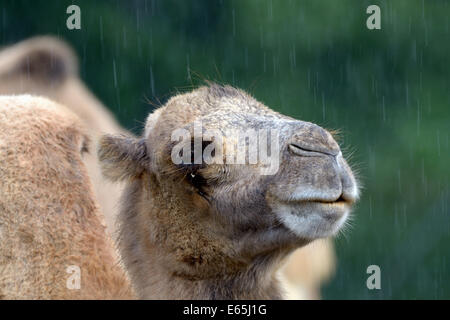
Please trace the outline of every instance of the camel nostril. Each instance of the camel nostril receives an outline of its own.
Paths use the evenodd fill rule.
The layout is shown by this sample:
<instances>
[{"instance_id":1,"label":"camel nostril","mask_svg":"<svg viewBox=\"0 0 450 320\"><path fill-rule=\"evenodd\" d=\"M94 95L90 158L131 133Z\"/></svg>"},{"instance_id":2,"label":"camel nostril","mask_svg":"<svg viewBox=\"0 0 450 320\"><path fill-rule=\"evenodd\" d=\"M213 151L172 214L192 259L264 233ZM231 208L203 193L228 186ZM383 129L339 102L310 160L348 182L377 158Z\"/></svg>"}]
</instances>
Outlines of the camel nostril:
<instances>
[{"instance_id":1,"label":"camel nostril","mask_svg":"<svg viewBox=\"0 0 450 320\"><path fill-rule=\"evenodd\" d=\"M308 144L290 143L289 146L289 150L293 153L297 155L309 157L327 155L335 156L338 154L321 146L313 146Z\"/></svg>"},{"instance_id":2,"label":"camel nostril","mask_svg":"<svg viewBox=\"0 0 450 320\"><path fill-rule=\"evenodd\" d=\"M310 149L312 148L308 148L302 147L297 144L290 144L289 147L289 149L295 153L298 152L313 152L315 151Z\"/></svg>"}]
</instances>

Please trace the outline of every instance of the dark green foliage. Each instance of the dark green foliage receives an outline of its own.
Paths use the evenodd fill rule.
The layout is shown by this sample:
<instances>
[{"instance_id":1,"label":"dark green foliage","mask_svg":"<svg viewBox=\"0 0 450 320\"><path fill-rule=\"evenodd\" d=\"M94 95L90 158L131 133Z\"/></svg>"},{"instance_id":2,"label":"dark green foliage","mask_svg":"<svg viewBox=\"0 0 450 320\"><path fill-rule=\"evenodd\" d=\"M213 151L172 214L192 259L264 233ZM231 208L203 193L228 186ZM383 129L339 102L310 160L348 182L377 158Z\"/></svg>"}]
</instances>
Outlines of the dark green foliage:
<instances>
[{"instance_id":1,"label":"dark green foliage","mask_svg":"<svg viewBox=\"0 0 450 320\"><path fill-rule=\"evenodd\" d=\"M0 44L7 45L37 34L57 34L72 44L80 56L81 77L95 93L116 115L124 126L137 133L141 131L146 115L175 92L189 90L206 79L233 84L251 92L255 97L278 111L332 129L341 129L341 144L347 147L347 155L353 152L351 163L358 169L364 186L362 199L354 214L353 228L337 240L338 268L336 277L324 290L324 298L450 298L449 124L450 120L450 2L434 0L359 1L353 0L319 0L171 1L17 1L3 0L0 5ZM82 14L82 29L78 31L66 29L66 7L72 3L79 4ZM366 287L366 267L371 264L380 265L382 274L382 290L369 291ZM381 6L382 29L371 31L366 28L366 9L371 3Z\"/></svg>"}]
</instances>

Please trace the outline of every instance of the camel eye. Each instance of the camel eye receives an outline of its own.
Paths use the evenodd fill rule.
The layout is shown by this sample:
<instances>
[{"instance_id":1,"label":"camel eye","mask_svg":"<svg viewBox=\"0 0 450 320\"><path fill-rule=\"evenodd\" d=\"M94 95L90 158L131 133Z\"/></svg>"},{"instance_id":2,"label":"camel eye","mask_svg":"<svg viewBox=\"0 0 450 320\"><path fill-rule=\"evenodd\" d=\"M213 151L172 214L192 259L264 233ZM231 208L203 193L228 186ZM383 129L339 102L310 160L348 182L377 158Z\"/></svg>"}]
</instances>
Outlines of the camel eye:
<instances>
[{"instance_id":1,"label":"camel eye","mask_svg":"<svg viewBox=\"0 0 450 320\"><path fill-rule=\"evenodd\" d=\"M195 189L198 194L209 202L209 199L207 191L206 191L208 183L206 179L197 171L195 171L187 173L186 178L190 185L192 185Z\"/></svg>"},{"instance_id":2,"label":"camel eye","mask_svg":"<svg viewBox=\"0 0 450 320\"><path fill-rule=\"evenodd\" d=\"M196 189L201 190L207 185L207 181L198 171L194 171L187 174L187 179L191 185L193 185Z\"/></svg>"}]
</instances>

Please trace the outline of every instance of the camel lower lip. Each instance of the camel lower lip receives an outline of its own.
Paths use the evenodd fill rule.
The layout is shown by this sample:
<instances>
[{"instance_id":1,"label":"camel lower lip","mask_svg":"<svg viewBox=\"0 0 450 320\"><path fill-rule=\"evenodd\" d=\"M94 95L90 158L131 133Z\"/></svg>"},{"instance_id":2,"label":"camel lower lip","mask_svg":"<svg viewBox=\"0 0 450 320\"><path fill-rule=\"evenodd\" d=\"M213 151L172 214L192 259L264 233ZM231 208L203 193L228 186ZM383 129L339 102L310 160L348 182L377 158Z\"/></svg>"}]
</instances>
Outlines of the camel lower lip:
<instances>
[{"instance_id":1,"label":"camel lower lip","mask_svg":"<svg viewBox=\"0 0 450 320\"><path fill-rule=\"evenodd\" d=\"M332 202L308 201L284 201L273 205L274 211L286 227L295 233L299 238L312 239L322 238L335 235L345 222L350 211L350 205L344 201Z\"/></svg>"}]
</instances>

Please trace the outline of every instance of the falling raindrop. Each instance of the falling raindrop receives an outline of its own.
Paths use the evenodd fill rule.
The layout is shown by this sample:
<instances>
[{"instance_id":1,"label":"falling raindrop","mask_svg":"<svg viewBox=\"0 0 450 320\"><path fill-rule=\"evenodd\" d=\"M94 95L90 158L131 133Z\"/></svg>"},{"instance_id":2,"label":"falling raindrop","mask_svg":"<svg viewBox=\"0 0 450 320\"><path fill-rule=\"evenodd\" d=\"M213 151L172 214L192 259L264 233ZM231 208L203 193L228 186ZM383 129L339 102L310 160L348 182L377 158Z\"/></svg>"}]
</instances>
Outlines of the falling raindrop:
<instances>
[{"instance_id":1,"label":"falling raindrop","mask_svg":"<svg viewBox=\"0 0 450 320\"><path fill-rule=\"evenodd\" d=\"M325 120L325 103L324 94L322 91L322 97L321 95L322 99L322 120Z\"/></svg>"},{"instance_id":2,"label":"falling raindrop","mask_svg":"<svg viewBox=\"0 0 450 320\"><path fill-rule=\"evenodd\" d=\"M187 69L187 79L190 83L192 80L190 70L191 69L190 66L190 59L189 54L186 55Z\"/></svg>"},{"instance_id":3,"label":"falling raindrop","mask_svg":"<svg viewBox=\"0 0 450 320\"><path fill-rule=\"evenodd\" d=\"M113 73L114 87L117 88L117 79L116 64L115 59L113 59Z\"/></svg>"},{"instance_id":4,"label":"falling raindrop","mask_svg":"<svg viewBox=\"0 0 450 320\"><path fill-rule=\"evenodd\" d=\"M153 69L151 65L150 66L150 81L152 96L155 96L155 91L154 80Z\"/></svg>"}]
</instances>

